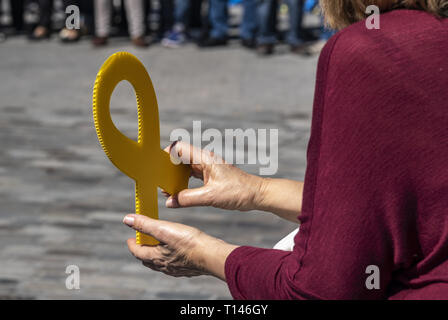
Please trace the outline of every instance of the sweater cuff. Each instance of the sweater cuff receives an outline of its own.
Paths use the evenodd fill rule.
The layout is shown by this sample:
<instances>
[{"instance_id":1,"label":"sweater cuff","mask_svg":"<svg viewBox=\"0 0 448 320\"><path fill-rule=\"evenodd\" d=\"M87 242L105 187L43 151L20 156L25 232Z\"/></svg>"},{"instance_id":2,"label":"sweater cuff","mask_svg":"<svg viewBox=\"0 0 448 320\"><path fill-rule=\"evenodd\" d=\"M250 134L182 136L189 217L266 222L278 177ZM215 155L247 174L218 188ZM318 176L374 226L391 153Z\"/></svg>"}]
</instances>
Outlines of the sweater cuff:
<instances>
[{"instance_id":1,"label":"sweater cuff","mask_svg":"<svg viewBox=\"0 0 448 320\"><path fill-rule=\"evenodd\" d=\"M292 253L285 251L252 247L248 246L242 246L233 250L226 259L225 266L225 271L226 281L232 296L235 300L250 299L261 299L272 298L275 296L274 292L275 284L278 279L277 276L280 270L284 258Z\"/></svg>"},{"instance_id":2,"label":"sweater cuff","mask_svg":"<svg viewBox=\"0 0 448 320\"><path fill-rule=\"evenodd\" d=\"M237 300L241 300L245 299L241 292L238 288L238 284L237 277L236 273L240 259L240 257L247 255L247 252L250 252L251 247L245 246L240 246L232 251L227 258L225 262L225 275L227 284L231 294L233 298Z\"/></svg>"}]
</instances>

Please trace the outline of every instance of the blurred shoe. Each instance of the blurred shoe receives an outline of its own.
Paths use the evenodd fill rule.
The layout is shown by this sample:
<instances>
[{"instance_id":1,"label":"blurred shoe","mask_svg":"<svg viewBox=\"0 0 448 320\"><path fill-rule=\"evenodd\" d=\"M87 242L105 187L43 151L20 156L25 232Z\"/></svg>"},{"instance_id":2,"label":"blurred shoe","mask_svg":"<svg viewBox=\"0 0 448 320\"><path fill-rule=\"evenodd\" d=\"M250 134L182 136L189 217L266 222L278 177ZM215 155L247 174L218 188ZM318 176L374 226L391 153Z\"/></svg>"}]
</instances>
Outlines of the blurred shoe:
<instances>
[{"instance_id":1,"label":"blurred shoe","mask_svg":"<svg viewBox=\"0 0 448 320\"><path fill-rule=\"evenodd\" d=\"M262 44L257 46L257 54L261 55L262 56L272 55L274 52L274 45L272 44Z\"/></svg>"},{"instance_id":2,"label":"blurred shoe","mask_svg":"<svg viewBox=\"0 0 448 320\"><path fill-rule=\"evenodd\" d=\"M217 38L210 37L212 38L207 38L199 42L198 41L198 46L201 47L216 47L223 46L227 45L228 41L227 37Z\"/></svg>"},{"instance_id":3,"label":"blurred shoe","mask_svg":"<svg viewBox=\"0 0 448 320\"><path fill-rule=\"evenodd\" d=\"M307 55L313 55L320 54L320 53L325 46L327 41L325 40L318 40L318 41L310 45L305 48L305 51Z\"/></svg>"},{"instance_id":4,"label":"blurred shoe","mask_svg":"<svg viewBox=\"0 0 448 320\"><path fill-rule=\"evenodd\" d=\"M133 38L132 41L133 45L137 47L143 48L148 46L148 41L147 43L144 36L140 36L140 37Z\"/></svg>"},{"instance_id":5,"label":"blurred shoe","mask_svg":"<svg viewBox=\"0 0 448 320\"><path fill-rule=\"evenodd\" d=\"M6 41L6 34L2 32L0 32L0 43Z\"/></svg>"},{"instance_id":6,"label":"blurred shoe","mask_svg":"<svg viewBox=\"0 0 448 320\"><path fill-rule=\"evenodd\" d=\"M161 42L162 46L169 48L178 48L185 43L186 39L185 34L184 32L176 31L174 29L168 33L162 40Z\"/></svg>"},{"instance_id":7,"label":"blurred shoe","mask_svg":"<svg viewBox=\"0 0 448 320\"><path fill-rule=\"evenodd\" d=\"M256 41L253 39L242 39L241 41L241 45L246 48L250 49L254 49L256 46Z\"/></svg>"},{"instance_id":8,"label":"blurred shoe","mask_svg":"<svg viewBox=\"0 0 448 320\"><path fill-rule=\"evenodd\" d=\"M291 53L301 55L308 55L307 48L309 47L305 44L300 44L298 45L291 45L290 48Z\"/></svg>"},{"instance_id":9,"label":"blurred shoe","mask_svg":"<svg viewBox=\"0 0 448 320\"><path fill-rule=\"evenodd\" d=\"M108 43L108 37L101 37L95 36L92 41L92 44L96 47L102 47L107 45Z\"/></svg>"},{"instance_id":10,"label":"blurred shoe","mask_svg":"<svg viewBox=\"0 0 448 320\"><path fill-rule=\"evenodd\" d=\"M60 39L63 43L71 43L79 41L80 37L80 32L77 30L71 30L64 28L60 31L59 35Z\"/></svg>"},{"instance_id":11,"label":"blurred shoe","mask_svg":"<svg viewBox=\"0 0 448 320\"><path fill-rule=\"evenodd\" d=\"M29 40L37 41L50 38L50 30L47 28L43 26L37 26L29 36L28 35Z\"/></svg>"}]
</instances>

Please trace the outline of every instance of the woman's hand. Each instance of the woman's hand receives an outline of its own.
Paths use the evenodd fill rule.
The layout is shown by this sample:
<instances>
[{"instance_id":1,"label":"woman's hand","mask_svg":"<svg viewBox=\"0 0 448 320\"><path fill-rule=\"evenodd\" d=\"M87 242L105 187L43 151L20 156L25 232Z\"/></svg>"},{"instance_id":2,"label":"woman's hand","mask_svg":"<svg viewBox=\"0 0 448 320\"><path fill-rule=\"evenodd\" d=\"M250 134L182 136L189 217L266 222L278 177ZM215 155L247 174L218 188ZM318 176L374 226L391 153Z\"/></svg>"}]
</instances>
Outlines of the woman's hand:
<instances>
[{"instance_id":1,"label":"woman's hand","mask_svg":"<svg viewBox=\"0 0 448 320\"><path fill-rule=\"evenodd\" d=\"M164 150L169 152L173 160L179 160L185 164L190 164L192 171L192 176L203 180L204 185L200 188L184 190L175 195L170 196L165 193L169 197L166 202L166 206L170 208L188 207L195 206L211 206L222 209L246 211L256 209L257 205L258 197L261 193L263 185L263 179L257 176L251 175L232 165L227 163L220 157L208 151L196 148L191 145L178 141Z\"/></svg>"},{"instance_id":2,"label":"woman's hand","mask_svg":"<svg viewBox=\"0 0 448 320\"><path fill-rule=\"evenodd\" d=\"M298 223L298 217L301 211L303 188L303 183L291 180L263 178L249 174L234 166L225 162L222 158L209 151L199 149L189 144L179 141L166 148L165 151L170 153L172 161L176 163L180 162L190 165L192 174L196 178L203 180L204 185L200 188L186 189L174 195L165 194L168 198L165 205L170 208L175 208L197 206L211 206L222 209L243 211L258 210L271 212L287 220Z\"/></svg>"},{"instance_id":3,"label":"woman's hand","mask_svg":"<svg viewBox=\"0 0 448 320\"><path fill-rule=\"evenodd\" d=\"M129 214L123 219L123 223L138 231L152 236L161 242L158 246L150 246L138 245L135 239L128 239L127 243L130 251L137 258L142 261L143 265L153 270L161 272L174 277L189 277L203 275L213 275L225 281L225 273L224 268L227 257L237 246L228 244L223 241L208 235L195 228L176 223L152 219L142 215Z\"/></svg>"}]
</instances>

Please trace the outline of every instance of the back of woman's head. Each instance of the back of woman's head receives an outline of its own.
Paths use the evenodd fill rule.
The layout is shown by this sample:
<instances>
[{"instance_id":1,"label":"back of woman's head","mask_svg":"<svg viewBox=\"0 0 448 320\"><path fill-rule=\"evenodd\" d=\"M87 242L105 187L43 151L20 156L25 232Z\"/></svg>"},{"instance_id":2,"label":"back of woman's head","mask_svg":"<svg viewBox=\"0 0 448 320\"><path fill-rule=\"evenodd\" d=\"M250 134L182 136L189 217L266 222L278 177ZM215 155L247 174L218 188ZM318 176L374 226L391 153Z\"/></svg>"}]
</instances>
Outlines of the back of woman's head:
<instances>
[{"instance_id":1,"label":"back of woman's head","mask_svg":"<svg viewBox=\"0 0 448 320\"><path fill-rule=\"evenodd\" d=\"M326 22L329 27L336 29L340 29L358 21L363 20L366 16L366 8L370 5L376 5L382 13L385 12L397 9L410 9L423 10L439 17L448 17L448 0L320 0L321 6L324 12Z\"/></svg>"}]
</instances>

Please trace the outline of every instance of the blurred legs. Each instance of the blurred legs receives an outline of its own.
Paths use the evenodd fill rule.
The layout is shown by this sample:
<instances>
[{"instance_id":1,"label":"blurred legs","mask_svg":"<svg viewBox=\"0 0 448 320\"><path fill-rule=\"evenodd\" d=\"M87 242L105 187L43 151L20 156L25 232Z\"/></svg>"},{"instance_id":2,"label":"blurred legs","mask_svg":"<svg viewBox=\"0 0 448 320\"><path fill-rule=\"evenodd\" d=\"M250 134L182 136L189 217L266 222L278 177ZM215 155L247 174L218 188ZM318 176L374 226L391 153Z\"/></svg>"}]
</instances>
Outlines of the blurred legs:
<instances>
[{"instance_id":1,"label":"blurred legs","mask_svg":"<svg viewBox=\"0 0 448 320\"><path fill-rule=\"evenodd\" d=\"M297 46L303 43L304 41L302 24L303 20L304 6L304 0L285 0L288 6L289 12L289 29L286 41L292 46Z\"/></svg>"},{"instance_id":2,"label":"blurred legs","mask_svg":"<svg viewBox=\"0 0 448 320\"><path fill-rule=\"evenodd\" d=\"M241 28L241 39L252 40L255 36L257 25L257 0L243 0L243 18Z\"/></svg>"},{"instance_id":3,"label":"blurred legs","mask_svg":"<svg viewBox=\"0 0 448 320\"><path fill-rule=\"evenodd\" d=\"M143 4L143 0L125 0L124 2L128 21L129 29L129 33L132 39L138 38L139 37L143 37L145 34L144 10Z\"/></svg>"},{"instance_id":4,"label":"blurred legs","mask_svg":"<svg viewBox=\"0 0 448 320\"><path fill-rule=\"evenodd\" d=\"M95 35L98 37L102 37L104 38L109 36L111 24L111 18L112 4L110 0L94 0L94 4L95 26Z\"/></svg>"},{"instance_id":5,"label":"blurred legs","mask_svg":"<svg viewBox=\"0 0 448 320\"><path fill-rule=\"evenodd\" d=\"M228 26L227 21L228 17L227 6L227 0L210 0L210 21L212 28L210 34L211 38L220 39L227 37L227 32Z\"/></svg>"},{"instance_id":6,"label":"blurred legs","mask_svg":"<svg viewBox=\"0 0 448 320\"><path fill-rule=\"evenodd\" d=\"M260 45L274 44L277 41L276 34L278 0L258 0L259 2L257 13L258 23L258 30L257 43Z\"/></svg>"}]
</instances>

